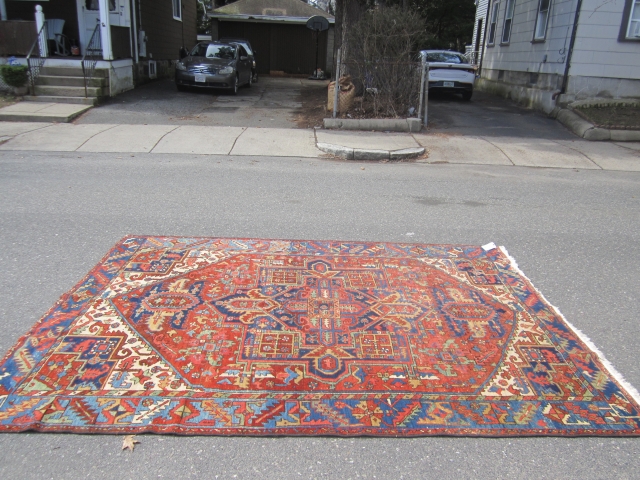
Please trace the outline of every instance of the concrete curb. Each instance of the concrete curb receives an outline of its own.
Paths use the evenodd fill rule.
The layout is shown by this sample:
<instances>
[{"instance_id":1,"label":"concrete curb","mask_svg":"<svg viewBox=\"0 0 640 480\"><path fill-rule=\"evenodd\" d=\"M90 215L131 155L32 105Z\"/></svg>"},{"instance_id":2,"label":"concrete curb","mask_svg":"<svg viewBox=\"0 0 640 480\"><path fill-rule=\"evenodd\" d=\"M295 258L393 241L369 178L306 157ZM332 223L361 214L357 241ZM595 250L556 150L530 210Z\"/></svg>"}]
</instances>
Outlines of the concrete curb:
<instances>
[{"instance_id":1,"label":"concrete curb","mask_svg":"<svg viewBox=\"0 0 640 480\"><path fill-rule=\"evenodd\" d=\"M422 127L422 122L420 118L394 119L354 119L324 118L323 123L325 129L359 130L368 131L382 131L405 132L417 133L421 131Z\"/></svg>"},{"instance_id":2,"label":"concrete curb","mask_svg":"<svg viewBox=\"0 0 640 480\"><path fill-rule=\"evenodd\" d=\"M421 147L396 150L391 151L387 150L378 150L358 149L337 145L318 142L317 148L329 154L349 160L394 160L394 161L406 159L415 158L425 153L425 148Z\"/></svg>"},{"instance_id":3,"label":"concrete curb","mask_svg":"<svg viewBox=\"0 0 640 480\"><path fill-rule=\"evenodd\" d=\"M580 137L592 141L604 141L609 140L622 142L627 141L640 141L640 131L636 130L623 130L599 128L572 111L568 109L560 109L557 114L556 119L574 133Z\"/></svg>"}]
</instances>

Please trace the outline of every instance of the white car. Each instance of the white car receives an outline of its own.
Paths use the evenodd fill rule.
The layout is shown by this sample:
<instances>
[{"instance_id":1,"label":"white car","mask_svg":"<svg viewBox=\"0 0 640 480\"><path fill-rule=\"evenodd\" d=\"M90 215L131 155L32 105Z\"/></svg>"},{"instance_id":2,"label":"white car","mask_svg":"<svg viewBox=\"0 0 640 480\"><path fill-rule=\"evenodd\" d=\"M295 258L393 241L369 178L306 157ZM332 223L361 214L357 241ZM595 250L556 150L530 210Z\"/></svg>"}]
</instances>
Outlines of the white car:
<instances>
[{"instance_id":1,"label":"white car","mask_svg":"<svg viewBox=\"0 0 640 480\"><path fill-rule=\"evenodd\" d=\"M420 52L421 60L429 63L429 90L460 94L464 100L470 100L472 96L476 75L476 67L469 63L468 59L462 54L453 51L437 50L425 50Z\"/></svg>"}]
</instances>

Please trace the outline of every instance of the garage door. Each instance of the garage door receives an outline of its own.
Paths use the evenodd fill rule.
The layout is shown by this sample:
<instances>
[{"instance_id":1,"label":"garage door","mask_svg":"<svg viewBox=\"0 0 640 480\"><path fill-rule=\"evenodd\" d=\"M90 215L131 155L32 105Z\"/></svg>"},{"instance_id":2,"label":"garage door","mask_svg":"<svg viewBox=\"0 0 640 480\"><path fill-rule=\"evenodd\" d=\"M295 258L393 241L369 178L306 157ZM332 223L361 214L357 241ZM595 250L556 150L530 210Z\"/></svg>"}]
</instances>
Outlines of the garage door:
<instances>
[{"instance_id":1,"label":"garage door","mask_svg":"<svg viewBox=\"0 0 640 480\"><path fill-rule=\"evenodd\" d=\"M220 21L219 26L219 38L231 37L248 39L256 51L256 57L258 72L262 74L267 74L271 71L284 71L285 73L311 75L315 67L316 57L316 34L302 25L292 25ZM326 70L326 60L327 32L320 32L318 56L318 68Z\"/></svg>"}]
</instances>

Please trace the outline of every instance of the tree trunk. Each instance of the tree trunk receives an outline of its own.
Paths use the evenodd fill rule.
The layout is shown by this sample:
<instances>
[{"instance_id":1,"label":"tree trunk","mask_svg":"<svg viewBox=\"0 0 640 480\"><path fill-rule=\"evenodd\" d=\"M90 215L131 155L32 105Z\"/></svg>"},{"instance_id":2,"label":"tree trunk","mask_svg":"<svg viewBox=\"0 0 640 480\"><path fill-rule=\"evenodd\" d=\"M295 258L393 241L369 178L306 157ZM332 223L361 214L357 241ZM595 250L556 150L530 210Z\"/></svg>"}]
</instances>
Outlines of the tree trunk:
<instances>
[{"instance_id":1,"label":"tree trunk","mask_svg":"<svg viewBox=\"0 0 640 480\"><path fill-rule=\"evenodd\" d=\"M337 50L342 47L343 35L344 28L348 29L350 25L358 21L367 10L368 7L367 0L336 0L335 29L335 34L333 58L333 76L335 76L337 59ZM343 60L345 57L343 51Z\"/></svg>"}]
</instances>

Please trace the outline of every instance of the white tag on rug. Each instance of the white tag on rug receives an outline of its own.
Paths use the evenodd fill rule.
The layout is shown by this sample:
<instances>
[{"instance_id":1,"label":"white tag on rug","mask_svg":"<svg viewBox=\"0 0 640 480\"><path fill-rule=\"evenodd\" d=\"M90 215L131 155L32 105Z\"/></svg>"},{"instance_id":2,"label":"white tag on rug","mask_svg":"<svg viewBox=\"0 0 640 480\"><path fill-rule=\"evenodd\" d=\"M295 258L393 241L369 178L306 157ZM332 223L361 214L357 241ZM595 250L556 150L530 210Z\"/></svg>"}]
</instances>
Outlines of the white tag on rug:
<instances>
[{"instance_id":1,"label":"white tag on rug","mask_svg":"<svg viewBox=\"0 0 640 480\"><path fill-rule=\"evenodd\" d=\"M485 251L489 251L495 249L496 247L495 243L493 242L487 244L482 246L482 247Z\"/></svg>"}]
</instances>

